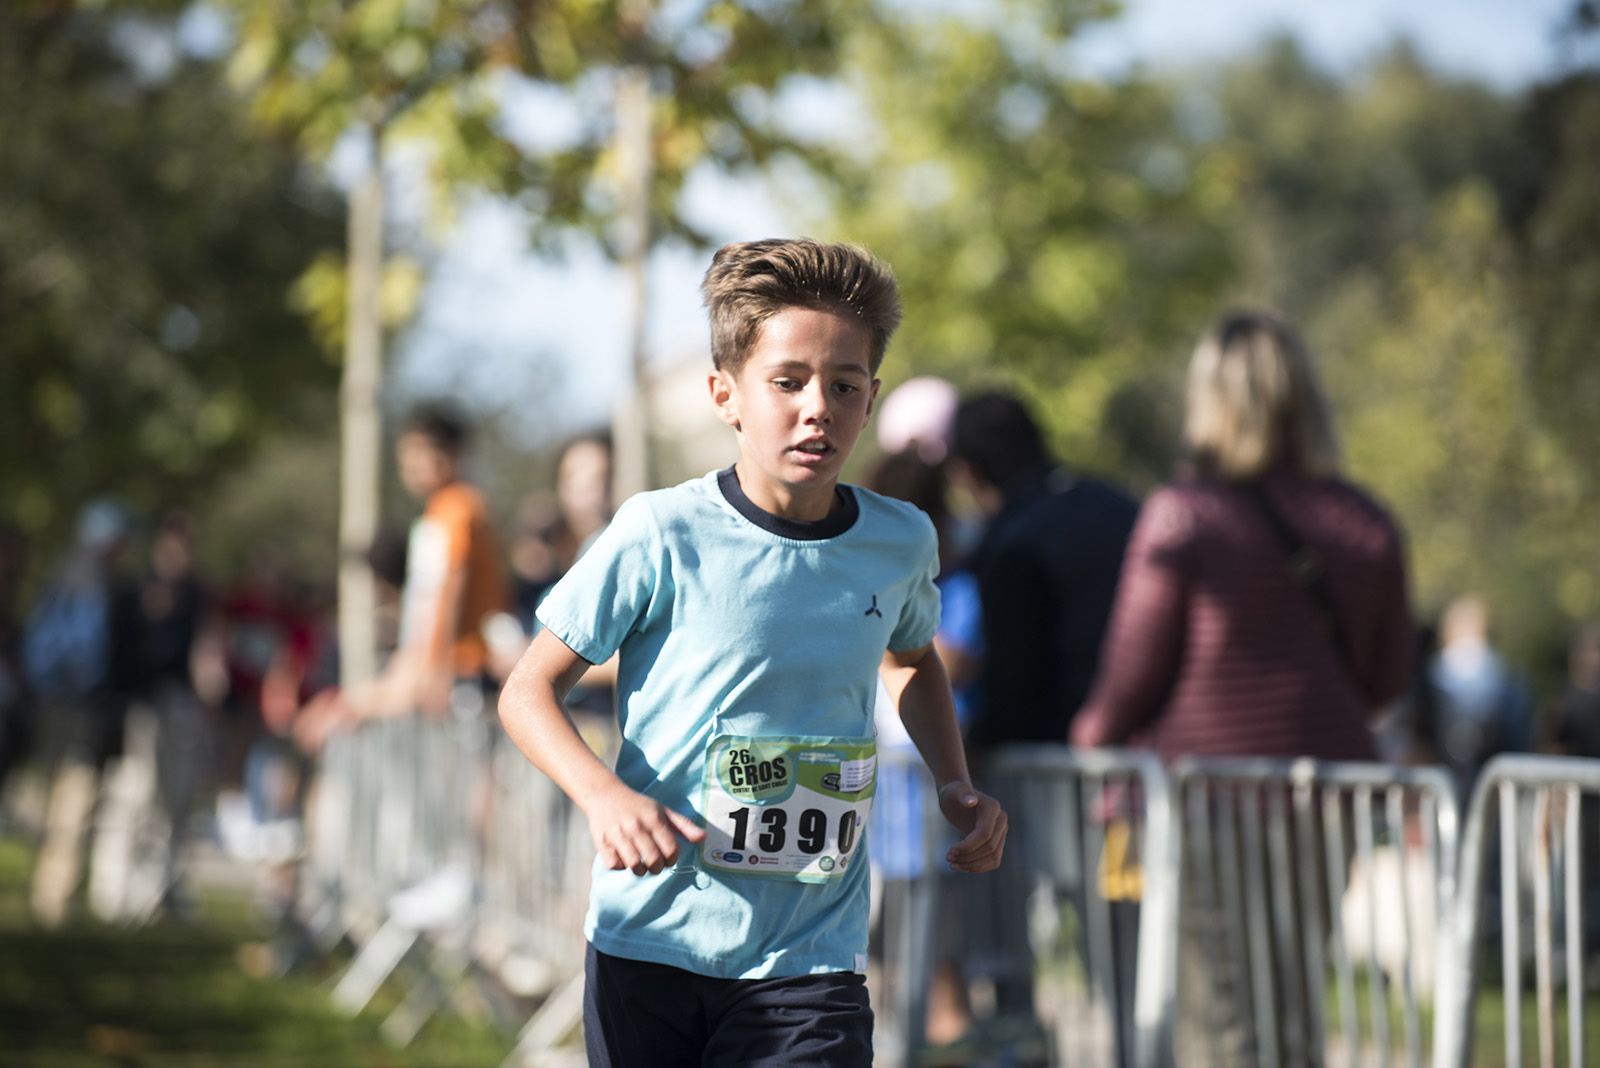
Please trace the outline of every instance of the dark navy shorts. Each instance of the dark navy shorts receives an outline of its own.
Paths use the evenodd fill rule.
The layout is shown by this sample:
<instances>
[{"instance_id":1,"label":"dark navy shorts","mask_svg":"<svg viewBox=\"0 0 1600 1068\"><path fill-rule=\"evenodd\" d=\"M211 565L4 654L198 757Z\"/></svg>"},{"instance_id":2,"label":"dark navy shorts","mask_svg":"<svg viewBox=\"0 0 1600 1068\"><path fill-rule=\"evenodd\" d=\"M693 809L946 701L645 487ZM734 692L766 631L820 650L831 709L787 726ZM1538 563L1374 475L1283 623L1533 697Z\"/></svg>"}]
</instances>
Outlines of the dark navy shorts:
<instances>
[{"instance_id":1,"label":"dark navy shorts","mask_svg":"<svg viewBox=\"0 0 1600 1068\"><path fill-rule=\"evenodd\" d=\"M838 973L767 979L725 979L708 977L665 965L620 958L599 952L591 945L587 951L584 1008L585 1039L590 1068L720 1068L730 1066L854 1068L871 1065L873 1016L863 975Z\"/></svg>"}]
</instances>

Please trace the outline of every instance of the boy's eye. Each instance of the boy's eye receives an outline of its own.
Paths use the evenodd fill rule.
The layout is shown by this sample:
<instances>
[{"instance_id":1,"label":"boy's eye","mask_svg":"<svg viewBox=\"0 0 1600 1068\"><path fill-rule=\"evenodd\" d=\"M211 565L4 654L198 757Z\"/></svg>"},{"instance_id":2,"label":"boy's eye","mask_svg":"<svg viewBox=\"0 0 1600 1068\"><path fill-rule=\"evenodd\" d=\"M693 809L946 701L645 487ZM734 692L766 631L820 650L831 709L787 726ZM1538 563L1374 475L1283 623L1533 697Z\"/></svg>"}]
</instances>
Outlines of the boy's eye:
<instances>
[{"instance_id":1,"label":"boy's eye","mask_svg":"<svg viewBox=\"0 0 1600 1068\"><path fill-rule=\"evenodd\" d=\"M779 378L772 381L774 386L779 389L785 391L793 391L801 388L801 384L797 380L790 378Z\"/></svg>"},{"instance_id":2,"label":"boy's eye","mask_svg":"<svg viewBox=\"0 0 1600 1068\"><path fill-rule=\"evenodd\" d=\"M859 391L859 387L853 383L845 382L838 382L834 384L834 390L838 393L848 395Z\"/></svg>"}]
</instances>

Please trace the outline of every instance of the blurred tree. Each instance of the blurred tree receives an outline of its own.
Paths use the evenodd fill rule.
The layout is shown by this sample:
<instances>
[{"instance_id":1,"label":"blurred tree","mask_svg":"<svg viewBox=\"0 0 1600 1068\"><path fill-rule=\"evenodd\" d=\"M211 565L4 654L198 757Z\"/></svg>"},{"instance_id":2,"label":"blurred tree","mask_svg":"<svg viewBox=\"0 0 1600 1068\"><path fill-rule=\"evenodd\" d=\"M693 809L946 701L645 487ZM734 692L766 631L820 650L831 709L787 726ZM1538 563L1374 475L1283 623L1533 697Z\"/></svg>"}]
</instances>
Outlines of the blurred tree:
<instances>
[{"instance_id":1,"label":"blurred tree","mask_svg":"<svg viewBox=\"0 0 1600 1068\"><path fill-rule=\"evenodd\" d=\"M282 142L260 134L212 66L178 50L159 10L127 18L77 11L69 4L0 5L0 260L0 513L48 542L64 532L78 503L95 494L114 493L137 507L196 501L247 458L260 437L301 417L294 397L332 385L334 371L286 300L290 287L317 250L337 240L337 205Z\"/></svg>"},{"instance_id":2,"label":"blurred tree","mask_svg":"<svg viewBox=\"0 0 1600 1068\"><path fill-rule=\"evenodd\" d=\"M1467 180L1437 203L1426 231L1378 268L1350 273L1311 320L1339 412L1350 472L1394 508L1408 530L1418 604L1434 611L1452 596L1471 590L1483 594L1494 609L1502 641L1526 663L1541 660L1541 645L1561 642L1568 623L1600 609L1600 588L1595 571L1600 504L1591 479L1540 417L1534 382L1527 373L1530 333L1517 305L1514 251L1500 224L1494 192L1485 182Z\"/></svg>"},{"instance_id":3,"label":"blurred tree","mask_svg":"<svg viewBox=\"0 0 1600 1068\"><path fill-rule=\"evenodd\" d=\"M1431 226L1436 202L1469 176L1500 185L1513 165L1513 102L1480 84L1447 78L1429 69L1410 45L1398 42L1351 78L1337 79L1315 68L1292 38L1270 40L1258 54L1204 76L1194 90L1211 98L1222 122L1219 149L1236 160L1230 172L1238 176L1238 240L1243 254L1237 295L1272 305L1295 319L1312 315L1349 274L1383 267Z\"/></svg>"},{"instance_id":4,"label":"blurred tree","mask_svg":"<svg viewBox=\"0 0 1600 1068\"><path fill-rule=\"evenodd\" d=\"M859 34L850 57L854 89L867 106L871 130L838 151L830 230L868 245L895 266L907 308L891 374L943 373L963 384L1006 379L1034 398L1063 457L1078 464L1114 469L1146 484L1169 472L1175 438L1177 353L1212 310L1233 273L1234 249L1223 224L1233 196L1228 160L1184 128L1174 94L1140 77L1110 84L1075 74L1065 49L1079 26L1108 5L1019 3L972 18L919 17Z\"/></svg>"},{"instance_id":5,"label":"blurred tree","mask_svg":"<svg viewBox=\"0 0 1600 1068\"><path fill-rule=\"evenodd\" d=\"M676 208L678 192L691 168L705 161L736 167L764 162L790 144L767 120L766 101L792 73L831 69L834 32L854 6L837 0L739 4L730 0L658 8L648 0L567 0L535 5L512 0L440 0L423 4L378 0L225 0L239 20L232 68L236 84L252 92L258 114L275 127L293 130L313 158L324 159L341 137L365 132L373 152L352 195L347 290L341 296L338 272L324 271L310 301L331 322L346 307L340 628L347 676L360 679L370 673L371 584L356 554L371 539L379 512L378 404L381 340L377 319L383 221L382 155L399 142L420 145L442 204L464 187L514 196L534 209L536 239L576 225L600 236L609 249L627 254L637 266L634 319L643 324L643 257L656 235L697 238ZM549 91L579 114L570 135L535 150L508 137L502 108L509 91ZM635 132L632 138L618 137L618 125Z\"/></svg>"},{"instance_id":6,"label":"blurred tree","mask_svg":"<svg viewBox=\"0 0 1600 1068\"><path fill-rule=\"evenodd\" d=\"M1517 171L1504 190L1505 211L1518 252L1518 299L1532 331L1530 359L1538 400L1575 460L1584 466L1598 495L1600 488L1600 358L1596 357L1596 337L1600 335L1600 62L1534 88L1521 105L1517 119ZM1572 33L1600 45L1600 5L1578 4Z\"/></svg>"}]
</instances>

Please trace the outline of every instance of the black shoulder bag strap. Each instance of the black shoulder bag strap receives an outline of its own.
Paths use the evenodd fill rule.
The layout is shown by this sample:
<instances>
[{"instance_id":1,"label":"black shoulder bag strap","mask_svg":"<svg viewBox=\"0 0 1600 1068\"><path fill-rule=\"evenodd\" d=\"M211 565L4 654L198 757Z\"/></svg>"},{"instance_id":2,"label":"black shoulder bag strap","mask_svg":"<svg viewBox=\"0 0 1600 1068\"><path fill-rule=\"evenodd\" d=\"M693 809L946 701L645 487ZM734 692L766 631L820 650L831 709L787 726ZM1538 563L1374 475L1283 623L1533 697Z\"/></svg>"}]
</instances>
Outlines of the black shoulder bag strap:
<instances>
[{"instance_id":1,"label":"black shoulder bag strap","mask_svg":"<svg viewBox=\"0 0 1600 1068\"><path fill-rule=\"evenodd\" d=\"M1271 501L1260 481L1242 483L1242 488L1255 503L1273 530L1286 556L1287 570L1292 580L1309 594L1317 613L1342 665L1351 679L1355 676L1347 642L1330 591L1322 555L1300 538Z\"/></svg>"}]
</instances>

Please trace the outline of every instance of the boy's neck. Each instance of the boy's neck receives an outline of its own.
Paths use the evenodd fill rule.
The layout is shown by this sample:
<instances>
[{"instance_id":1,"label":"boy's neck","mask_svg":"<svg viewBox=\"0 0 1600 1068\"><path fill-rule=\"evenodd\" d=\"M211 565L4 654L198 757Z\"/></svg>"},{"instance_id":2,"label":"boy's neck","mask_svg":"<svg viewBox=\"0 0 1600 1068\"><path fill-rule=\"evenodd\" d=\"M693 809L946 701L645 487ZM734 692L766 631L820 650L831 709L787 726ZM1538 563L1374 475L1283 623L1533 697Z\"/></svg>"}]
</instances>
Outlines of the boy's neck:
<instances>
[{"instance_id":1,"label":"boy's neck","mask_svg":"<svg viewBox=\"0 0 1600 1068\"><path fill-rule=\"evenodd\" d=\"M744 494L755 506L772 515L785 519L801 522L818 522L827 518L841 505L836 491L837 479L831 479L798 489L778 484L772 484L752 473L752 468L742 459L734 464L734 473Z\"/></svg>"}]
</instances>

